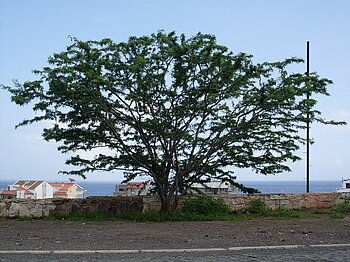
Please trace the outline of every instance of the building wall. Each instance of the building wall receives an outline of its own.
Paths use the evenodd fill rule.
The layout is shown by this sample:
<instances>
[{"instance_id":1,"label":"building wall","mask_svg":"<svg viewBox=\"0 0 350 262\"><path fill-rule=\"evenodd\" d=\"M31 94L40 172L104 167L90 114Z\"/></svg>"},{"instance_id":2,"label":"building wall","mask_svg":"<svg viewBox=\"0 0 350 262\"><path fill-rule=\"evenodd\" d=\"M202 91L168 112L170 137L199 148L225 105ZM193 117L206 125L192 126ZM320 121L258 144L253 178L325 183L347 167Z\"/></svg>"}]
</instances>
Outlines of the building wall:
<instances>
[{"instance_id":1,"label":"building wall","mask_svg":"<svg viewBox=\"0 0 350 262\"><path fill-rule=\"evenodd\" d=\"M42 199L44 198L43 195L46 195L46 187L44 187L44 182L42 183L35 188L33 194L34 192L34 198L37 199Z\"/></svg>"},{"instance_id":2,"label":"building wall","mask_svg":"<svg viewBox=\"0 0 350 262\"><path fill-rule=\"evenodd\" d=\"M152 210L159 211L161 206L159 198L155 196L115 197L104 197L89 197L85 199L43 199L39 200L35 199L22 199L0 200L0 217L12 218L19 217L45 217L53 213L65 215L66 214L89 213L101 212L107 215L115 215L131 211L140 211ZM316 208L328 208L333 206L350 200L350 192L342 193L313 193L291 194L256 194L248 195L244 194L230 195L217 195L213 197L224 199L225 203L233 210L236 210L248 208L252 200L261 199L266 203L269 208L274 209L282 208L289 209ZM188 197L180 197L180 208L181 206L181 201Z\"/></svg>"},{"instance_id":3,"label":"building wall","mask_svg":"<svg viewBox=\"0 0 350 262\"><path fill-rule=\"evenodd\" d=\"M36 199L40 199L51 198L53 197L53 187L50 185L45 181L43 181L40 185L35 188Z\"/></svg>"},{"instance_id":4,"label":"building wall","mask_svg":"<svg viewBox=\"0 0 350 262\"><path fill-rule=\"evenodd\" d=\"M45 181L44 183L46 183L46 198L53 198L53 195L54 189L50 184Z\"/></svg>"}]
</instances>

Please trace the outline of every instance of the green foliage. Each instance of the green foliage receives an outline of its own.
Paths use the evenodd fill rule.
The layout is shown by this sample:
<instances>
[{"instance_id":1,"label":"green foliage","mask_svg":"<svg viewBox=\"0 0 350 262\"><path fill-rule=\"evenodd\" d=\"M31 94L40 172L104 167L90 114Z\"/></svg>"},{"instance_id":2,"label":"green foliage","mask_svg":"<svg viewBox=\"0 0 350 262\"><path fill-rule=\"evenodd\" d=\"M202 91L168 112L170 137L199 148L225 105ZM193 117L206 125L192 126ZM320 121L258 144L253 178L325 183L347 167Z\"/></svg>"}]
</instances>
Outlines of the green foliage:
<instances>
[{"instance_id":1,"label":"green foliage","mask_svg":"<svg viewBox=\"0 0 350 262\"><path fill-rule=\"evenodd\" d=\"M332 218L345 218L345 217L350 215L350 206L349 201L345 201L345 202L334 206L330 208L326 208L313 210L313 213L316 214L320 214L324 215L327 214Z\"/></svg>"},{"instance_id":2,"label":"green foliage","mask_svg":"<svg viewBox=\"0 0 350 262\"><path fill-rule=\"evenodd\" d=\"M271 213L271 210L270 210L262 199L254 199L256 200L252 200L250 205L247 209L246 211L251 214L260 215L267 215Z\"/></svg>"},{"instance_id":3,"label":"green foliage","mask_svg":"<svg viewBox=\"0 0 350 262\"><path fill-rule=\"evenodd\" d=\"M142 213L140 212L132 212L123 214L117 217L120 219L123 219L142 222L154 222L187 221L222 221L231 220L229 221L246 220L250 218L246 216L241 216L224 213L215 213L201 214L195 213L183 212L176 210L163 212L147 211Z\"/></svg>"},{"instance_id":4,"label":"green foliage","mask_svg":"<svg viewBox=\"0 0 350 262\"><path fill-rule=\"evenodd\" d=\"M262 199L254 199L256 200L252 200L250 205L244 212L243 210L239 213L245 213L250 214L254 216L264 216L280 218L301 218L302 216L299 210L291 210L282 208L275 210L271 210Z\"/></svg>"},{"instance_id":5,"label":"green foliage","mask_svg":"<svg viewBox=\"0 0 350 262\"><path fill-rule=\"evenodd\" d=\"M74 153L66 162L77 169L62 173L85 177L87 172L123 170L127 182L139 176L148 176L153 180L156 191L162 200L162 210L168 210L175 194L184 194L193 183L203 183L215 180L235 182L235 177L230 167L248 168L265 175L290 171L285 162L301 159L295 153L305 141L299 131L305 127L307 112L311 121L329 124L343 124L335 121L324 121L315 107L317 101L313 98L307 99L305 94L328 95L326 87L332 82L313 73L308 76L302 73L290 73L287 69L290 64L301 63L302 59L292 58L279 62L253 63L251 55L241 53L234 55L228 48L217 43L215 36L200 33L188 38L184 35L168 34L161 31L149 36L131 37L127 42L115 43L109 39L98 41L81 41L72 37L72 43L65 51L54 54L48 59L49 66L34 71L38 78L24 83L14 82L14 87L1 86L12 94L12 100L19 105L32 104L35 117L22 121L18 126L44 121L53 125L43 130L44 140L59 142L59 150L63 153ZM83 150L96 155L91 158L82 157ZM237 184L244 193L255 191Z\"/></svg>"},{"instance_id":6,"label":"green foliage","mask_svg":"<svg viewBox=\"0 0 350 262\"><path fill-rule=\"evenodd\" d=\"M107 216L101 213L74 214L64 215L51 215L44 220L53 220L76 221L82 222L95 221L112 221L129 220L143 222L161 222L184 221L233 221L253 219L259 217L264 217L280 219L306 218L320 218L324 216L316 216L312 214L328 215L332 218L337 219L342 219L346 217L350 214L349 201L331 208L312 210L304 210L302 215L300 210L289 210L282 208L275 210L270 210L262 199L252 200L251 204L246 210L242 210L238 212L231 212L221 199L216 199L212 197L204 195L199 196L192 197L183 201L183 208L179 210L174 210L162 212L151 211L141 212L129 212L121 214L117 216ZM31 217L17 218L24 221L31 220Z\"/></svg>"},{"instance_id":7,"label":"green foliage","mask_svg":"<svg viewBox=\"0 0 350 262\"><path fill-rule=\"evenodd\" d=\"M334 219L344 219L345 217L345 215L341 213L334 213L330 214L330 217Z\"/></svg>"},{"instance_id":8,"label":"green foliage","mask_svg":"<svg viewBox=\"0 0 350 262\"><path fill-rule=\"evenodd\" d=\"M291 210L283 209L284 208L272 211L271 210L271 215L275 217L284 218L300 218L302 217L300 213L300 211L295 210Z\"/></svg>"},{"instance_id":9,"label":"green foliage","mask_svg":"<svg viewBox=\"0 0 350 262\"><path fill-rule=\"evenodd\" d=\"M209 215L218 214L220 215L225 214L229 214L230 212L230 208L225 204L223 199L218 199L211 197L207 195L197 195L199 196L191 197L186 199L182 202L183 204L182 212L190 214L203 215Z\"/></svg>"},{"instance_id":10,"label":"green foliage","mask_svg":"<svg viewBox=\"0 0 350 262\"><path fill-rule=\"evenodd\" d=\"M347 201L343 202L345 203L339 204L331 208L332 213L333 212L346 214L344 213L350 213L350 203Z\"/></svg>"}]
</instances>

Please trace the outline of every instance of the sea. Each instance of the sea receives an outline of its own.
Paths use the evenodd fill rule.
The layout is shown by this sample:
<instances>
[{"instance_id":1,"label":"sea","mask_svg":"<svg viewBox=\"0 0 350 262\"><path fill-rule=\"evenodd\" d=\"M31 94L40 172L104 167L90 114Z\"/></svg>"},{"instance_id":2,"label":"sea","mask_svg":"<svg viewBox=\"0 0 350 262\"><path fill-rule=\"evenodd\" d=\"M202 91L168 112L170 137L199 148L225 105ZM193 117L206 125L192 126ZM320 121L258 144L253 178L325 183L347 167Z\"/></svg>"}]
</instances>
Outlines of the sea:
<instances>
[{"instance_id":1,"label":"sea","mask_svg":"<svg viewBox=\"0 0 350 262\"><path fill-rule=\"evenodd\" d=\"M292 181L237 181L243 184L247 187L252 187L257 189L263 193L302 193L306 192L306 184L305 180ZM115 185L121 181L75 181L85 189L85 197L92 196L112 196L115 189ZM336 192L337 188L341 187L341 182L338 180L310 180L310 192ZM16 182L15 180L0 180L0 189L7 189L7 186L12 184ZM58 182L56 181L47 181L50 182Z\"/></svg>"}]
</instances>

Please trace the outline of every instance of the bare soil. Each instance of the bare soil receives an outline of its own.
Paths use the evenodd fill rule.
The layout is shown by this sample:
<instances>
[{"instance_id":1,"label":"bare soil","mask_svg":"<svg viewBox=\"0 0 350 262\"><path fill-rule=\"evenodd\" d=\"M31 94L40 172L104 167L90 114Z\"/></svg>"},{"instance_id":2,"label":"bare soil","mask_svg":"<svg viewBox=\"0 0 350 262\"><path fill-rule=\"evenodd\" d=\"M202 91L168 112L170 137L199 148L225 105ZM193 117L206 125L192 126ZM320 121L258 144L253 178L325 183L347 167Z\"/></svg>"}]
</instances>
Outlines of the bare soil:
<instances>
[{"instance_id":1,"label":"bare soil","mask_svg":"<svg viewBox=\"0 0 350 262\"><path fill-rule=\"evenodd\" d=\"M99 249L158 249L181 248L202 248L250 246L281 245L288 245L335 244L341 244L350 243L350 219L333 219L324 216L323 218L301 219L274 219L262 218L245 221L186 222L148 223L132 222L128 221L84 222L54 221L32 220L33 221L0 220L0 250L31 250L42 249L46 250Z\"/></svg>"}]
</instances>

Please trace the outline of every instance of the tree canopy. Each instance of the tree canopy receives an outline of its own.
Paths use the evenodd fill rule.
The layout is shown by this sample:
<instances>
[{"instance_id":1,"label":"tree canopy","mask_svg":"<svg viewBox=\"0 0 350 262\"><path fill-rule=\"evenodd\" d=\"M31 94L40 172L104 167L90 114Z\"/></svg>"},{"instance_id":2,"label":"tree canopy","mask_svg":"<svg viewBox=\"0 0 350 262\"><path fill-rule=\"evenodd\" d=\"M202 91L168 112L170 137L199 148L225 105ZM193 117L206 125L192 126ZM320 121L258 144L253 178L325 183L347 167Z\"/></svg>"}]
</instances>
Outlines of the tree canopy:
<instances>
[{"instance_id":1,"label":"tree canopy","mask_svg":"<svg viewBox=\"0 0 350 262\"><path fill-rule=\"evenodd\" d=\"M320 118L320 112L315 109L316 100L306 98L306 93L328 95L326 86L332 82L313 73L308 76L302 73L288 73L287 68L290 64L301 63L302 59L293 58L278 62L253 63L252 56L242 53L235 55L224 46L217 44L215 36L201 33L189 38L172 32L168 34L161 31L149 36L132 37L126 42L115 43L109 39L98 41L81 41L72 37L72 44L64 51L48 58L49 66L35 72L39 78L35 81L28 81L22 84L16 81L14 87L2 86L12 93L12 100L19 105L30 104L37 113L33 118L23 121L20 126L48 120L53 125L43 130L43 139L60 142L58 149L63 153L76 152L65 162L78 168L64 173L84 176L88 172L122 170L129 181L139 176L147 176L151 178L162 201L163 210L169 209L174 195L183 194L194 183L202 183L214 180L235 181L231 167L250 168L260 174L272 174L289 171L287 161L295 161L300 158L295 154L301 144L306 142L299 131L305 127L307 112L310 116L309 121L330 124L338 124L332 121L328 122ZM92 159L80 157L78 152L104 149ZM236 184L244 191L250 190L242 185Z\"/></svg>"}]
</instances>

